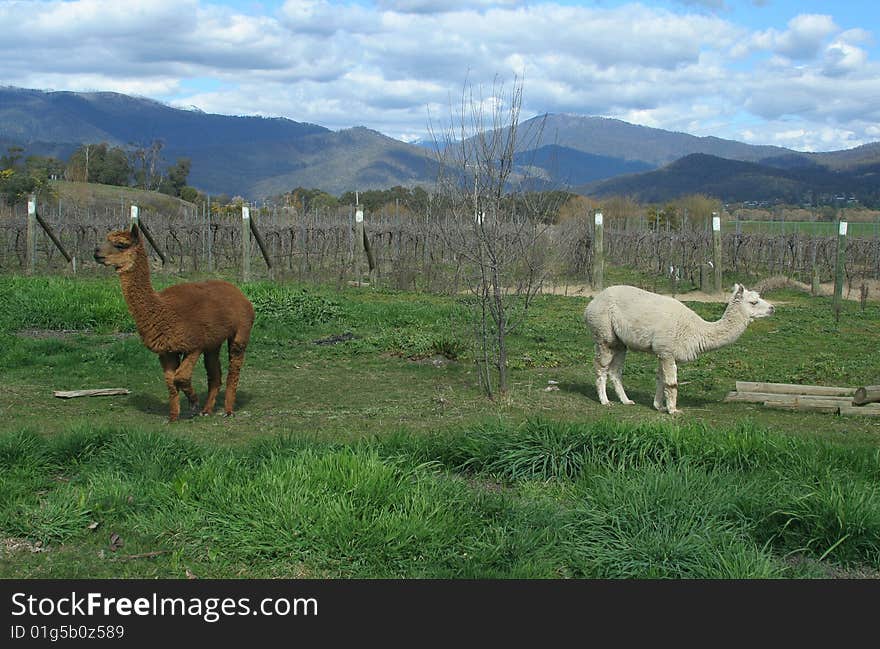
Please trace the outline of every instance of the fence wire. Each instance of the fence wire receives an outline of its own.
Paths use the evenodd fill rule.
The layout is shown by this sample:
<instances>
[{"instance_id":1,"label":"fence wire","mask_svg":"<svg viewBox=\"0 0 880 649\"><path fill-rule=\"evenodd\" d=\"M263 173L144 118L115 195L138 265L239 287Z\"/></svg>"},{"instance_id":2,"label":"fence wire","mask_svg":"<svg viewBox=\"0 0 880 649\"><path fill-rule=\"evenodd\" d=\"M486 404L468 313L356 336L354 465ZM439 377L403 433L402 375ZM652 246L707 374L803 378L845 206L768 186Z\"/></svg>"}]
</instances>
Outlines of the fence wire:
<instances>
[{"instance_id":1,"label":"fence wire","mask_svg":"<svg viewBox=\"0 0 880 649\"><path fill-rule=\"evenodd\" d=\"M305 211L289 208L251 208L250 215L263 237L273 268L270 274L249 231L252 279L294 279L306 282L342 282L350 279L362 250L354 236L354 210L349 208ZM440 214L415 216L390 210L365 215L365 231L378 265L374 281L391 288L449 292L461 290L462 260L446 244L450 228L468 226ZM183 274L239 275L242 267L241 214L216 214L204 209L181 209L176 213L141 207L140 217L169 261L164 267L154 254L154 270ZM608 263L633 269L658 280L699 284L712 258L712 232L615 227L613 220L604 227L605 257ZM727 233L722 234L723 270L746 280L781 274L809 283L815 266L821 281L832 281L838 238L805 233ZM128 205L101 208L40 204L37 209L67 251L77 259L77 272L87 274L99 271L92 254L107 232L129 226ZM593 219L586 215L547 228L542 244L550 282L590 282L593 257ZM0 272L21 272L27 268L27 207L20 205L0 211ZM846 276L850 286L862 279L880 279L880 238L852 237L847 239ZM37 229L35 268L40 272L71 272L68 263L43 231Z\"/></svg>"}]
</instances>

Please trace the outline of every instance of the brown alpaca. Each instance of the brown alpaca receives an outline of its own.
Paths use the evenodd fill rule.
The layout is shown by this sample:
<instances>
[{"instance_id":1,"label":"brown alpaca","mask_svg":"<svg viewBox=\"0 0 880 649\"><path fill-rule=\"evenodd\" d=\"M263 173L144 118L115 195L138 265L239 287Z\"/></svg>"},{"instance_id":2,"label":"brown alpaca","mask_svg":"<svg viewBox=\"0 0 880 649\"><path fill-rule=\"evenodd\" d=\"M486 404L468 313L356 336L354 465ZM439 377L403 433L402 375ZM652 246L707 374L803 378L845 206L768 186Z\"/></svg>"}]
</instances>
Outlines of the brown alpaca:
<instances>
[{"instance_id":1,"label":"brown alpaca","mask_svg":"<svg viewBox=\"0 0 880 649\"><path fill-rule=\"evenodd\" d=\"M120 278L123 295L145 346L159 355L169 393L170 405L169 422L177 421L180 412L179 389L187 396L194 415L198 409L198 399L192 385L192 374L199 357L203 352L208 381L208 395L201 415L211 414L222 381L219 355L222 342L228 341L229 364L225 397L225 416L232 416L240 372L254 319L253 306L238 288L226 281L208 281L175 285L156 293L151 286L149 263L137 226L133 225L130 231L122 230L109 233L105 242L95 250L94 257L98 262L115 268Z\"/></svg>"}]
</instances>

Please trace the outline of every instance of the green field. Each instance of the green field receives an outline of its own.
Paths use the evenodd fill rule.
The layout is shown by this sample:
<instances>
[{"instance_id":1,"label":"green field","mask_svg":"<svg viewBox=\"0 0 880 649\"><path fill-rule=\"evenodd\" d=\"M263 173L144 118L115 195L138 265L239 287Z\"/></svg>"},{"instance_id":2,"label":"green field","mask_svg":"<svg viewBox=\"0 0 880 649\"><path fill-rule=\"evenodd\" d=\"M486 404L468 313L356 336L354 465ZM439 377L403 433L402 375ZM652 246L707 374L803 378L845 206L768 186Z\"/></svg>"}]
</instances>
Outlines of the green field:
<instances>
[{"instance_id":1,"label":"green field","mask_svg":"<svg viewBox=\"0 0 880 649\"><path fill-rule=\"evenodd\" d=\"M721 401L737 380L856 385L880 381L880 304L847 302L837 325L828 300L791 293L769 294L778 304L775 317L755 322L738 342L679 369L681 416L673 419L652 410L655 362L645 355L630 354L624 379L635 406L599 406L592 380L592 342L580 319L585 299L557 296L540 297L525 327L511 339L511 392L491 402L477 390L465 308L454 298L411 293L253 283L243 287L256 306L257 320L242 375L236 418L194 418L167 425L167 396L158 361L140 342L114 279L1 277L0 360L4 385L0 397L0 577L347 577L704 578L877 576L880 572L880 423L869 418L778 411ZM57 399L52 390L128 387L127 396ZM705 318L719 318L723 304L691 304ZM203 397L206 381L200 368L194 383Z\"/></svg>"},{"instance_id":2,"label":"green field","mask_svg":"<svg viewBox=\"0 0 880 649\"><path fill-rule=\"evenodd\" d=\"M838 232L837 224L833 222L821 221L762 221L744 220L739 222L743 234L801 234L809 236L836 236ZM847 228L847 236L854 237L872 238L880 236L880 222L849 222ZM723 232L736 232L737 221L725 221L723 225Z\"/></svg>"}]
</instances>

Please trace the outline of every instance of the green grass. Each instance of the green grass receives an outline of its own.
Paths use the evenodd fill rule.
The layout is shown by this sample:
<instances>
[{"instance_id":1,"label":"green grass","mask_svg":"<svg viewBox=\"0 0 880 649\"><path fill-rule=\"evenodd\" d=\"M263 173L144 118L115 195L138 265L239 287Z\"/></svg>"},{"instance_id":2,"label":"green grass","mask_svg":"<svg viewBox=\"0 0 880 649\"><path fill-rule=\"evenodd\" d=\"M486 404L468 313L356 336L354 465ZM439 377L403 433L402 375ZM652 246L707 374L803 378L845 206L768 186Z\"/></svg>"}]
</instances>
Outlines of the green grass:
<instances>
[{"instance_id":1,"label":"green grass","mask_svg":"<svg viewBox=\"0 0 880 649\"><path fill-rule=\"evenodd\" d=\"M197 445L178 436L121 428L80 428L54 438L16 432L0 437L0 461L3 471L0 523L5 535L49 549L40 553L20 551L0 567L0 576L180 576L186 569L202 576L241 576L513 578L761 578L827 576L830 570L880 570L880 457L875 449L843 449L822 441L797 439L750 426L714 433L701 427L665 423L640 426L601 420L593 424L563 425L534 420L517 427L495 425L419 437L404 433L350 444L319 442L281 436L233 448ZM114 553L108 545L114 533L124 541ZM128 557L153 552L159 556L136 559Z\"/></svg>"},{"instance_id":2,"label":"green grass","mask_svg":"<svg viewBox=\"0 0 880 649\"><path fill-rule=\"evenodd\" d=\"M655 361L644 354L629 354L624 379L635 406L599 406L592 384L592 342L580 319L585 299L541 296L524 328L511 338L511 393L491 402L477 392L465 307L454 298L423 294L252 283L244 286L258 313L244 368L235 419L197 418L166 425L168 402L158 362L137 337L115 279L0 277L0 361L5 385L0 397L0 535L0 577L184 577L187 570L204 577L600 577L810 577L876 575L880 569L879 423L868 418L766 410L760 405L722 402L737 380L856 385L876 383L880 342L880 305L847 303L837 324L827 299L782 292L768 296L778 304L774 317L754 322L738 342L680 368L680 405L686 413L674 421L652 409ZM63 400L52 397L52 389L127 387L131 395ZM720 317L723 304L692 304L706 319ZM110 534L119 534L125 545L111 552ZM206 379L199 370L194 384L203 397ZM175 280L156 277L158 287ZM560 390L544 391L552 379Z\"/></svg>"},{"instance_id":3,"label":"green grass","mask_svg":"<svg viewBox=\"0 0 880 649\"><path fill-rule=\"evenodd\" d=\"M102 208L119 209L123 218L127 217L128 204L137 204L141 209L154 210L168 214L174 214L184 210L194 211L195 206L180 199L155 191L151 191L130 187L66 181L62 180L49 181L51 190L63 204L88 204Z\"/></svg>"},{"instance_id":4,"label":"green grass","mask_svg":"<svg viewBox=\"0 0 880 649\"><path fill-rule=\"evenodd\" d=\"M764 233L769 234L797 234L827 236L837 236L837 226L836 222L818 221L780 221L740 221L741 232L748 234ZM864 222L854 221L848 223L847 235L853 237L861 237L870 238L880 236L880 224L873 222ZM725 221L724 230L731 233L736 231L736 221Z\"/></svg>"}]
</instances>

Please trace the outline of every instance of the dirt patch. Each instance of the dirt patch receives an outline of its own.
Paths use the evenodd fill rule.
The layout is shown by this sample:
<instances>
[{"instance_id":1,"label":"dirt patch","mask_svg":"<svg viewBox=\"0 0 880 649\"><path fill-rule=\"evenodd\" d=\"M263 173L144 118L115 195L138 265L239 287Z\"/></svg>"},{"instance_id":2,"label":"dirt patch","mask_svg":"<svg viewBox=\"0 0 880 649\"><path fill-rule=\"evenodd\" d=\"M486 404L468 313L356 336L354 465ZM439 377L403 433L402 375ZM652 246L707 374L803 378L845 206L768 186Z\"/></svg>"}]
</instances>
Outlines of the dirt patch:
<instances>
[{"instance_id":1,"label":"dirt patch","mask_svg":"<svg viewBox=\"0 0 880 649\"><path fill-rule=\"evenodd\" d=\"M72 329L63 329L59 330L45 329L24 329L15 333L16 336L24 338L41 339L64 339L79 335L90 335L94 334L93 330L87 329L78 330ZM116 339L125 339L137 335L132 332L114 332L111 336Z\"/></svg>"},{"instance_id":2,"label":"dirt patch","mask_svg":"<svg viewBox=\"0 0 880 649\"><path fill-rule=\"evenodd\" d=\"M469 487L491 493L501 493L505 491L505 487L501 483L487 479L474 477L467 477L465 480Z\"/></svg>"},{"instance_id":3,"label":"dirt patch","mask_svg":"<svg viewBox=\"0 0 880 649\"><path fill-rule=\"evenodd\" d=\"M27 329L16 332L17 336L25 338L44 339L62 339L81 334L85 335L93 333L89 329L80 330L72 330L64 329L60 330L42 329Z\"/></svg>"},{"instance_id":4,"label":"dirt patch","mask_svg":"<svg viewBox=\"0 0 880 649\"><path fill-rule=\"evenodd\" d=\"M435 354L435 355L428 357L416 359L410 359L415 363L421 365L431 365L435 367L443 367L448 365L454 361L441 354Z\"/></svg>"},{"instance_id":5,"label":"dirt patch","mask_svg":"<svg viewBox=\"0 0 880 649\"><path fill-rule=\"evenodd\" d=\"M352 332L345 332L347 333L340 334L317 340L311 341L317 345L333 345L358 338Z\"/></svg>"},{"instance_id":6,"label":"dirt patch","mask_svg":"<svg viewBox=\"0 0 880 649\"><path fill-rule=\"evenodd\" d=\"M1 546L4 554L12 554L25 551L33 553L45 552L47 550L42 544L42 542L38 541L33 543L24 539L10 538L4 538Z\"/></svg>"},{"instance_id":7,"label":"dirt patch","mask_svg":"<svg viewBox=\"0 0 880 649\"><path fill-rule=\"evenodd\" d=\"M880 579L880 571L868 566L858 566L844 567L820 562L815 559L796 555L786 557L786 561L793 566L806 565L816 567L825 574L827 579Z\"/></svg>"},{"instance_id":8,"label":"dirt patch","mask_svg":"<svg viewBox=\"0 0 880 649\"><path fill-rule=\"evenodd\" d=\"M544 294L563 295L579 297L592 297L599 293L588 284L569 284L567 285L545 286L542 291ZM699 291L690 291L690 292L674 294L671 296L682 301L703 302L726 302L729 297L727 293L719 294L712 294Z\"/></svg>"},{"instance_id":9,"label":"dirt patch","mask_svg":"<svg viewBox=\"0 0 880 649\"><path fill-rule=\"evenodd\" d=\"M546 294L563 295L579 297L593 297L597 292L588 284L565 284L553 286L545 286L542 291ZM729 296L727 292L721 294L707 293L700 291L683 292L671 295L680 301L691 302L726 303ZM865 285L868 290L868 301L880 301L880 280L869 279L864 281ZM860 301L860 287L863 282L859 281L851 286L844 284L843 299L854 301ZM824 296L832 296L834 288L834 283L822 283L820 287L820 294ZM798 291L798 286L787 286L783 288L793 288ZM808 286L805 292L809 293Z\"/></svg>"}]
</instances>

